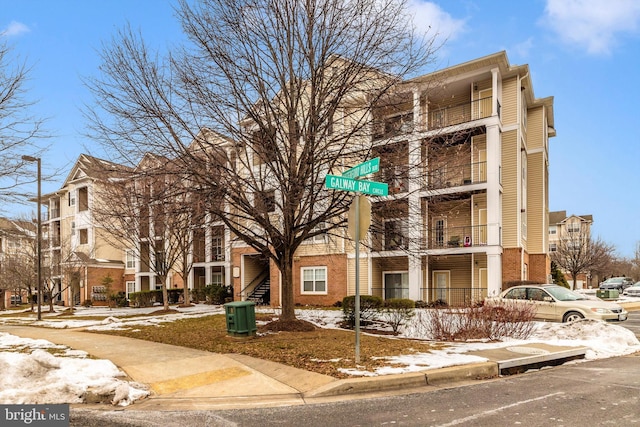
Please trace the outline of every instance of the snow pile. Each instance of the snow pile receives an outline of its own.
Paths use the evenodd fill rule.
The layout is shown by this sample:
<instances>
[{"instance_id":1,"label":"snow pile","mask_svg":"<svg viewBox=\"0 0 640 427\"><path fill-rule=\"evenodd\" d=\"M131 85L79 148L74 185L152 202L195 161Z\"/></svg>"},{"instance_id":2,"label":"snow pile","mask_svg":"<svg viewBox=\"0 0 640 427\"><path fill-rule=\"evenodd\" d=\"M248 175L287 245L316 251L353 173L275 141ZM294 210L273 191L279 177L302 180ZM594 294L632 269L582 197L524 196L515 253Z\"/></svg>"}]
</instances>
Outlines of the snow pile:
<instances>
[{"instance_id":1,"label":"snow pile","mask_svg":"<svg viewBox=\"0 0 640 427\"><path fill-rule=\"evenodd\" d=\"M87 358L87 353L52 344L44 340L35 340L18 337L0 332L0 404L41 404L84 403L88 394L108 399L114 405L125 406L150 394L144 385L128 382L122 379L126 375L108 360L96 360Z\"/></svg>"}]
</instances>

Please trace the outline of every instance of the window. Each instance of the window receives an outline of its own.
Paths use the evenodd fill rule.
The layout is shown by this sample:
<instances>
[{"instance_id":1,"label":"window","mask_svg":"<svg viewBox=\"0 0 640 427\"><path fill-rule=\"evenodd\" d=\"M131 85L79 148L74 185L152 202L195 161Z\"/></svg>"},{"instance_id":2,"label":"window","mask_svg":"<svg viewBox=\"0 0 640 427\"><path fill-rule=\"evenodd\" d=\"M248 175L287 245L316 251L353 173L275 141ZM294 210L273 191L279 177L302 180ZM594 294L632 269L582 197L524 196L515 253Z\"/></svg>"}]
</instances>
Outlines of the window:
<instances>
[{"instance_id":1,"label":"window","mask_svg":"<svg viewBox=\"0 0 640 427\"><path fill-rule=\"evenodd\" d=\"M129 298L129 294L135 292L135 281L127 281L126 284L127 294L127 298Z\"/></svg>"},{"instance_id":2,"label":"window","mask_svg":"<svg viewBox=\"0 0 640 427\"><path fill-rule=\"evenodd\" d=\"M409 298L408 272L385 272L383 275L384 277L385 299L400 298Z\"/></svg>"},{"instance_id":3,"label":"window","mask_svg":"<svg viewBox=\"0 0 640 427\"><path fill-rule=\"evenodd\" d=\"M527 298L526 293L526 288L514 288L516 289L512 289L505 295L504 299L519 299L523 300Z\"/></svg>"},{"instance_id":4,"label":"window","mask_svg":"<svg viewBox=\"0 0 640 427\"><path fill-rule=\"evenodd\" d=\"M220 286L224 285L224 276L222 271L212 271L211 274L211 284Z\"/></svg>"},{"instance_id":5,"label":"window","mask_svg":"<svg viewBox=\"0 0 640 427\"><path fill-rule=\"evenodd\" d=\"M158 273L164 273L166 268L165 255L164 251L156 251L155 256L155 272Z\"/></svg>"},{"instance_id":6,"label":"window","mask_svg":"<svg viewBox=\"0 0 640 427\"><path fill-rule=\"evenodd\" d=\"M384 223L384 250L389 250L406 249L408 246L406 231L406 220L389 220Z\"/></svg>"},{"instance_id":7,"label":"window","mask_svg":"<svg viewBox=\"0 0 640 427\"><path fill-rule=\"evenodd\" d=\"M324 222L319 224L311 230L313 231L311 232L319 232L321 233L311 237L304 240L304 243L326 243L327 241L326 225Z\"/></svg>"},{"instance_id":8,"label":"window","mask_svg":"<svg viewBox=\"0 0 640 427\"><path fill-rule=\"evenodd\" d=\"M557 250L557 244L555 243L550 243L549 246L549 251L552 252L556 252Z\"/></svg>"},{"instance_id":9,"label":"window","mask_svg":"<svg viewBox=\"0 0 640 427\"><path fill-rule=\"evenodd\" d=\"M218 234L214 234L211 239L212 247L211 246L212 252L212 261L221 261L225 259L224 248L224 239L223 235Z\"/></svg>"},{"instance_id":10,"label":"window","mask_svg":"<svg viewBox=\"0 0 640 427\"><path fill-rule=\"evenodd\" d=\"M557 227L556 225L553 225L549 226L549 234L552 235L556 235L557 233Z\"/></svg>"},{"instance_id":11,"label":"window","mask_svg":"<svg viewBox=\"0 0 640 427\"><path fill-rule=\"evenodd\" d=\"M79 230L79 243L82 244L88 244L88 229L84 228Z\"/></svg>"},{"instance_id":12,"label":"window","mask_svg":"<svg viewBox=\"0 0 640 427\"><path fill-rule=\"evenodd\" d=\"M260 192L256 193L255 206L258 209L263 212L275 212L276 203L275 202L275 190L270 190L272 191L268 191Z\"/></svg>"},{"instance_id":13,"label":"window","mask_svg":"<svg viewBox=\"0 0 640 427\"><path fill-rule=\"evenodd\" d=\"M75 235L76 230L76 226L75 222L71 222L71 235Z\"/></svg>"},{"instance_id":14,"label":"window","mask_svg":"<svg viewBox=\"0 0 640 427\"><path fill-rule=\"evenodd\" d=\"M89 187L83 187L78 189L78 210L81 211L85 211L89 209L88 188Z\"/></svg>"},{"instance_id":15,"label":"window","mask_svg":"<svg viewBox=\"0 0 640 427\"><path fill-rule=\"evenodd\" d=\"M444 237L445 231L445 220L443 219L437 219L434 223L434 230L435 228L434 235L434 242L436 246L440 247L444 246L444 241L445 241Z\"/></svg>"},{"instance_id":16,"label":"window","mask_svg":"<svg viewBox=\"0 0 640 427\"><path fill-rule=\"evenodd\" d=\"M327 287L326 283L327 271L326 267L306 267L301 269L302 281L302 294L327 294Z\"/></svg>"},{"instance_id":17,"label":"window","mask_svg":"<svg viewBox=\"0 0 640 427\"><path fill-rule=\"evenodd\" d=\"M126 253L126 268L129 269L134 269L135 267L135 260L134 251L132 250L127 250Z\"/></svg>"},{"instance_id":18,"label":"window","mask_svg":"<svg viewBox=\"0 0 640 427\"><path fill-rule=\"evenodd\" d=\"M570 233L579 233L580 231L580 223L578 222L573 222L575 223L571 223L567 224L567 231Z\"/></svg>"},{"instance_id":19,"label":"window","mask_svg":"<svg viewBox=\"0 0 640 427\"><path fill-rule=\"evenodd\" d=\"M69 191L68 196L68 206L75 206L76 202L75 196L75 192L73 191Z\"/></svg>"},{"instance_id":20,"label":"window","mask_svg":"<svg viewBox=\"0 0 640 427\"><path fill-rule=\"evenodd\" d=\"M205 231L201 228L197 228L194 230L193 241L193 262L195 263L204 262L205 260L206 249L205 244Z\"/></svg>"},{"instance_id":21,"label":"window","mask_svg":"<svg viewBox=\"0 0 640 427\"><path fill-rule=\"evenodd\" d=\"M270 126L266 129L260 129L252 133L253 157L253 165L256 166L276 160L277 153L276 134L276 129Z\"/></svg>"}]
</instances>

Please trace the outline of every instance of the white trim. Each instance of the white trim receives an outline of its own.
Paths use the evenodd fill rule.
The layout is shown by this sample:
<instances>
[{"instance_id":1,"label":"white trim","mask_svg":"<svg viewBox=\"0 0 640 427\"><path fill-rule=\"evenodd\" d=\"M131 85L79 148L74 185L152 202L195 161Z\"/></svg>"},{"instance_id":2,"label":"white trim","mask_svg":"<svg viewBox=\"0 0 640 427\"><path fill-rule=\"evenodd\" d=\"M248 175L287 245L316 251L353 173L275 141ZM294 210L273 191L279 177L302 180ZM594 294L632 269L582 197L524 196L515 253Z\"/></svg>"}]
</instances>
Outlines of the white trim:
<instances>
[{"instance_id":1,"label":"white trim","mask_svg":"<svg viewBox=\"0 0 640 427\"><path fill-rule=\"evenodd\" d=\"M390 271L382 271L382 282L384 299L387 299L386 290L386 275L395 274L406 275L406 288L401 286L401 291L402 295L401 298L409 298L409 270L392 270ZM401 280L402 282L402 275Z\"/></svg>"},{"instance_id":2,"label":"white trim","mask_svg":"<svg viewBox=\"0 0 640 427\"><path fill-rule=\"evenodd\" d=\"M300 289L301 295L328 295L328 271L327 266L304 266L300 268ZM305 280L304 275L305 271L313 271L313 291L306 291L304 288ZM324 291L316 291L316 270L324 271Z\"/></svg>"}]
</instances>

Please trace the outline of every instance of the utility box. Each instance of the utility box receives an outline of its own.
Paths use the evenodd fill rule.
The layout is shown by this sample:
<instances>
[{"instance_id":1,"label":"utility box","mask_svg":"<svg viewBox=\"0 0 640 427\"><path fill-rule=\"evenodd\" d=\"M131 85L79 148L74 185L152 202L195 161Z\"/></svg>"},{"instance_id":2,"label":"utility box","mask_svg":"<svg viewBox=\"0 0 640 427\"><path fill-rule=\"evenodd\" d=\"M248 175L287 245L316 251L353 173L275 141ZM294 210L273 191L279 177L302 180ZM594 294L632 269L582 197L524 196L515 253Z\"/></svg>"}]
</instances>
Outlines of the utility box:
<instances>
[{"instance_id":1,"label":"utility box","mask_svg":"<svg viewBox=\"0 0 640 427\"><path fill-rule=\"evenodd\" d=\"M608 299L617 299L619 296L619 291L615 289L598 289L596 292L596 296L601 299L607 300Z\"/></svg>"},{"instance_id":2,"label":"utility box","mask_svg":"<svg viewBox=\"0 0 640 427\"><path fill-rule=\"evenodd\" d=\"M250 301L238 301L224 304L225 309L227 330L228 335L235 337L251 337L256 335L257 329L255 315L255 303Z\"/></svg>"}]
</instances>

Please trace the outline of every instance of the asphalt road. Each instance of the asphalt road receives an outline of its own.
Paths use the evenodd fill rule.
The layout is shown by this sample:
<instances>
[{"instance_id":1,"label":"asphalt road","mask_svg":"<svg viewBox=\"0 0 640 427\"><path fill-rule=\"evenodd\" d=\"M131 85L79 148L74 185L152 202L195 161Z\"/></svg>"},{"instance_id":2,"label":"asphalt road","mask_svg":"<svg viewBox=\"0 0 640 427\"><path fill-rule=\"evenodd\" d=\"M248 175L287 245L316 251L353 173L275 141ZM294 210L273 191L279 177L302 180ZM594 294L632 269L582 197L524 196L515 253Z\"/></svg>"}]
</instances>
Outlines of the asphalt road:
<instances>
[{"instance_id":1,"label":"asphalt road","mask_svg":"<svg viewBox=\"0 0 640 427\"><path fill-rule=\"evenodd\" d=\"M634 311L629 313L629 318L625 321L620 323L619 325L623 326L635 333L635 334L640 340L640 311Z\"/></svg>"},{"instance_id":2,"label":"asphalt road","mask_svg":"<svg viewBox=\"0 0 640 427\"><path fill-rule=\"evenodd\" d=\"M640 424L640 353L633 355L565 365L453 388L385 397L286 407L214 411L168 412L117 411L97 412L82 410L71 410L71 426L207 426L241 426L246 427L295 426L313 427L344 426L466 426L582 426L625 425Z\"/></svg>"},{"instance_id":3,"label":"asphalt road","mask_svg":"<svg viewBox=\"0 0 640 427\"><path fill-rule=\"evenodd\" d=\"M461 426L544 426L625 425L640 424L640 353L634 355L587 362L574 363L513 376L475 383L471 385L383 397L284 407L234 410L174 412L147 412L131 410L109 411L97 411L72 408L70 426L102 427L106 425L116 427L163 426L167 427L220 426L264 427L279 426L327 427L332 426ZM640 312L631 312L628 320L619 324L631 330L640 338Z\"/></svg>"}]
</instances>

